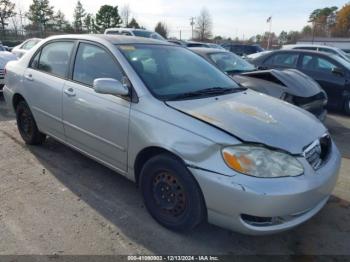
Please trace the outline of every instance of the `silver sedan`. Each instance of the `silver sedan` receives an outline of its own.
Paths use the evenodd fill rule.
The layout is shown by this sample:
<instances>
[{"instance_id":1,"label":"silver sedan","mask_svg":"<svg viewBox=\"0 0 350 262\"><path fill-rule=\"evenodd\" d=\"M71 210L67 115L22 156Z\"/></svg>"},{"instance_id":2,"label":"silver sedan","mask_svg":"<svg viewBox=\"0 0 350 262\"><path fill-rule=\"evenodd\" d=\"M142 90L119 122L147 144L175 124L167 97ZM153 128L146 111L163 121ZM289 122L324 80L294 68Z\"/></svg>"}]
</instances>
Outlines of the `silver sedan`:
<instances>
[{"instance_id":1,"label":"silver sedan","mask_svg":"<svg viewBox=\"0 0 350 262\"><path fill-rule=\"evenodd\" d=\"M335 185L340 165L340 155L327 130L313 115L295 106L241 87L230 78L205 60L185 48L161 41L136 37L91 35L73 35L48 38L32 49L20 60L8 63L4 91L5 99L9 108L16 113L19 132L26 143L32 145L43 144L47 135L77 150L134 181L139 185L148 211L160 224L173 230L189 230L205 220L226 228L248 234L266 234L287 230L304 222L317 213L326 203Z\"/></svg>"}]
</instances>

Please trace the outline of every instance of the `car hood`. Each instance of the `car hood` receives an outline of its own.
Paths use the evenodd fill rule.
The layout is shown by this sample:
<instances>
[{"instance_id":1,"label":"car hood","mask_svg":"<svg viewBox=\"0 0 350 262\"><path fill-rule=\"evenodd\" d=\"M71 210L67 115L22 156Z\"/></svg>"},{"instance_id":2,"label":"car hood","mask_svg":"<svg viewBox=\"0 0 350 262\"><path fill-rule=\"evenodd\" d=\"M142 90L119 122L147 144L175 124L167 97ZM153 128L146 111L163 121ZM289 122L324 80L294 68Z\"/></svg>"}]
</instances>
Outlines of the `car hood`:
<instances>
[{"instance_id":1,"label":"car hood","mask_svg":"<svg viewBox=\"0 0 350 262\"><path fill-rule=\"evenodd\" d=\"M3 52L0 52L0 68L3 69L7 63L7 62L15 60L17 60L17 57L13 54L9 52L5 51L1 51Z\"/></svg>"},{"instance_id":2,"label":"car hood","mask_svg":"<svg viewBox=\"0 0 350 262\"><path fill-rule=\"evenodd\" d=\"M324 91L321 88L318 83L308 76L301 72L297 70L293 69L288 69L280 70L272 69L270 70L266 70L243 73L242 76L246 76L259 79L266 80L273 82L282 86L286 87L289 93L295 96L302 97L312 97Z\"/></svg>"},{"instance_id":3,"label":"car hood","mask_svg":"<svg viewBox=\"0 0 350 262\"><path fill-rule=\"evenodd\" d=\"M292 154L300 154L304 151L305 147L313 142L327 132L322 123L313 116L305 111L287 103L271 97L248 90L247 91L235 93L228 95L200 99L177 101L171 101L165 102L171 107L186 114L205 122L233 135L241 140L245 142L258 143L290 152Z\"/></svg>"}]
</instances>

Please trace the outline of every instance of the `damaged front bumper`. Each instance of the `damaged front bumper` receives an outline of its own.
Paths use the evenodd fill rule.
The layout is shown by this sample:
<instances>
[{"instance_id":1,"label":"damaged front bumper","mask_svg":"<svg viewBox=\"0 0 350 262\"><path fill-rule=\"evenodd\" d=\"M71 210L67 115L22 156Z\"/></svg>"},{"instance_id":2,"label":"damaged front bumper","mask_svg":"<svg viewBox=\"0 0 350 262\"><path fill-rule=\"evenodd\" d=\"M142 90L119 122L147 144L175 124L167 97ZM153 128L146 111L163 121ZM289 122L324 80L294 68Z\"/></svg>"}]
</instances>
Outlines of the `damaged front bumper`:
<instances>
[{"instance_id":1,"label":"damaged front bumper","mask_svg":"<svg viewBox=\"0 0 350 262\"><path fill-rule=\"evenodd\" d=\"M208 171L191 168L190 169L197 180L203 193L208 212L208 221L213 224L246 234L257 235L270 234L290 229L308 220L320 210L326 203L336 183L340 166L341 158L338 150L334 144L332 146L332 152L326 163L317 171L313 170L306 160L302 158L299 159L303 164L305 171L303 175L296 177L274 178L256 178L240 174L230 177L212 173Z\"/></svg>"}]
</instances>

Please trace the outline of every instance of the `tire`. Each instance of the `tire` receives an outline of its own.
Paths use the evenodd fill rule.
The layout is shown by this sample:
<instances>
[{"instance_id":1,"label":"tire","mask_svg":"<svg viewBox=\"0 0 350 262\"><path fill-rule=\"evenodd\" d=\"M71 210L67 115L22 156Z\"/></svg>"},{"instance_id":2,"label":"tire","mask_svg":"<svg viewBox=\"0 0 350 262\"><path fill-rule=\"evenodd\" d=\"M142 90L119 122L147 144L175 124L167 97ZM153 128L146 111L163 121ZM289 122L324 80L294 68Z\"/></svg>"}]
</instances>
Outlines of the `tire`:
<instances>
[{"instance_id":1,"label":"tire","mask_svg":"<svg viewBox=\"0 0 350 262\"><path fill-rule=\"evenodd\" d=\"M344 106L344 110L347 115L350 115L350 96L346 98L345 97Z\"/></svg>"},{"instance_id":2,"label":"tire","mask_svg":"<svg viewBox=\"0 0 350 262\"><path fill-rule=\"evenodd\" d=\"M140 186L144 200L145 206L153 218L159 223L170 230L179 231L187 231L193 229L203 221L206 216L206 210L202 193L197 182L193 176L182 162L169 154L161 154L150 159L142 168L140 176Z\"/></svg>"},{"instance_id":3,"label":"tire","mask_svg":"<svg viewBox=\"0 0 350 262\"><path fill-rule=\"evenodd\" d=\"M29 107L25 101L20 101L17 106L16 109L16 114L17 126L20 134L25 143L31 145L38 145L43 144L46 138L46 135L40 132L37 127L35 120Z\"/></svg>"}]
</instances>

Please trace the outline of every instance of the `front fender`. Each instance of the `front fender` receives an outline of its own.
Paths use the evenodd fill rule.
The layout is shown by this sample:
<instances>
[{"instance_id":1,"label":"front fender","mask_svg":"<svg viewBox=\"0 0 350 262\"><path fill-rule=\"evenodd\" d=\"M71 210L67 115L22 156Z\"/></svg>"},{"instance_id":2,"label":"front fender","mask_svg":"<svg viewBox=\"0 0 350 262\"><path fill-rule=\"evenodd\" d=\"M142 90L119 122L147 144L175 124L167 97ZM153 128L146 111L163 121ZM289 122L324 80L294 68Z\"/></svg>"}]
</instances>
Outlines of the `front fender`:
<instances>
[{"instance_id":1,"label":"front fender","mask_svg":"<svg viewBox=\"0 0 350 262\"><path fill-rule=\"evenodd\" d=\"M163 114L168 120L161 118L157 114L151 115L146 112L132 108L130 115L129 137L128 156L128 175L130 179L134 180L134 164L138 154L145 149L151 147L156 147L164 149L174 154L183 160L189 166L207 170L228 176L234 176L235 174L225 163L221 155L221 150L223 146L241 143L237 139L205 123L170 108L163 104ZM207 132L211 132L211 137L202 135ZM182 121L182 126L178 123Z\"/></svg>"}]
</instances>

